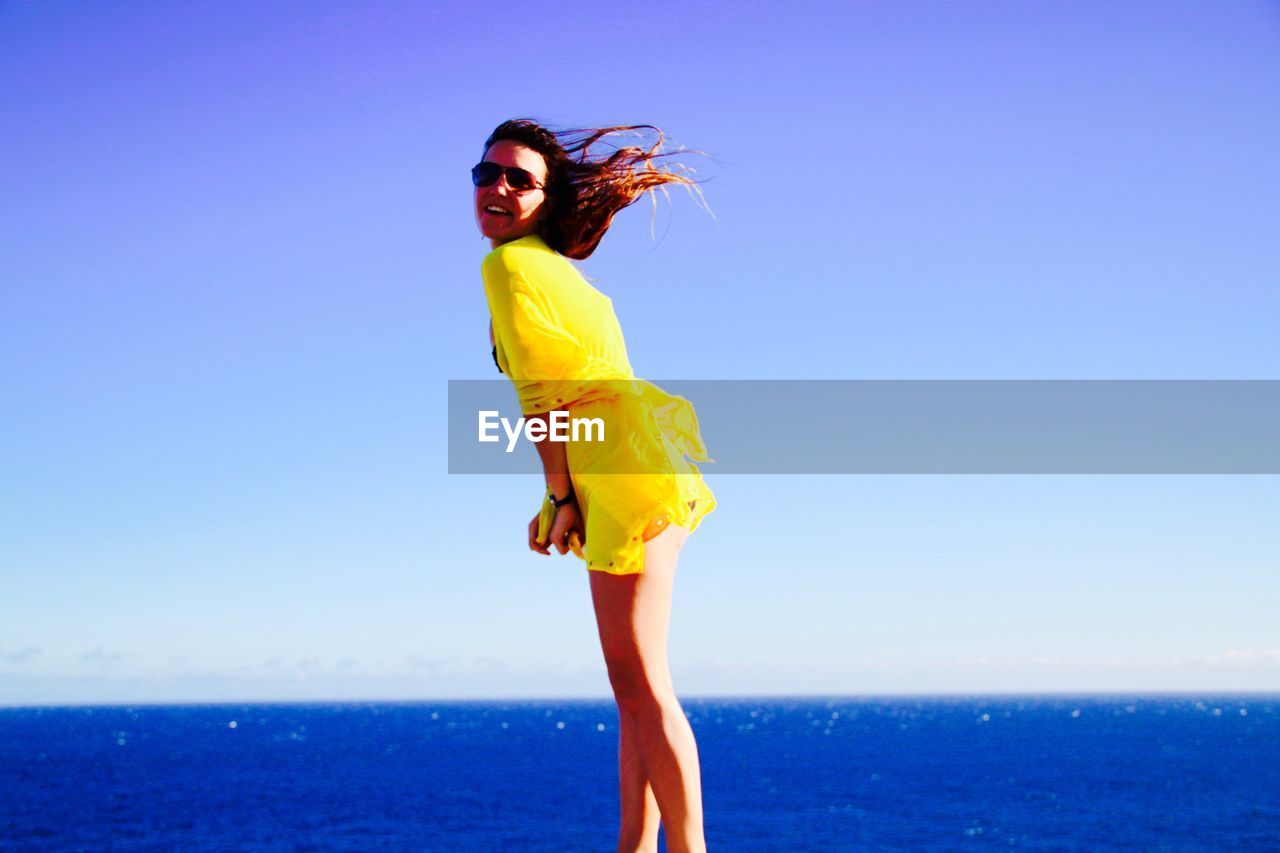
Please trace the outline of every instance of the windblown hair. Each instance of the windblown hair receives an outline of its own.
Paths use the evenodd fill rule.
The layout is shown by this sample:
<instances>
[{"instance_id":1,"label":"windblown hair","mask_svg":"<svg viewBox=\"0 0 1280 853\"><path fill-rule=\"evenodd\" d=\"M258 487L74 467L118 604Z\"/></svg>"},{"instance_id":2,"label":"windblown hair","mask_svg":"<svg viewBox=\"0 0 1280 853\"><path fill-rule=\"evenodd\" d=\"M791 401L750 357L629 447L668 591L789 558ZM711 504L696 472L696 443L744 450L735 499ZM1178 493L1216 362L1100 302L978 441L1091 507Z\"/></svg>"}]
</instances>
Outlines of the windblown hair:
<instances>
[{"instance_id":1,"label":"windblown hair","mask_svg":"<svg viewBox=\"0 0 1280 853\"><path fill-rule=\"evenodd\" d=\"M550 131L531 119L507 120L497 127L485 142L484 151L500 140L512 140L539 152L547 164L546 201L551 207L539 226L539 234L550 247L561 254L577 260L587 259L597 247L618 212L650 192L656 209L655 190L660 189L668 197L665 184L685 184L702 199L698 182L684 175L695 170L679 164L674 171L654 166L654 160L686 151L662 152L663 131L651 125L616 126L603 128ZM617 147L604 159L588 157L590 147L610 134L646 129L657 131L657 141L648 149L635 146Z\"/></svg>"}]
</instances>

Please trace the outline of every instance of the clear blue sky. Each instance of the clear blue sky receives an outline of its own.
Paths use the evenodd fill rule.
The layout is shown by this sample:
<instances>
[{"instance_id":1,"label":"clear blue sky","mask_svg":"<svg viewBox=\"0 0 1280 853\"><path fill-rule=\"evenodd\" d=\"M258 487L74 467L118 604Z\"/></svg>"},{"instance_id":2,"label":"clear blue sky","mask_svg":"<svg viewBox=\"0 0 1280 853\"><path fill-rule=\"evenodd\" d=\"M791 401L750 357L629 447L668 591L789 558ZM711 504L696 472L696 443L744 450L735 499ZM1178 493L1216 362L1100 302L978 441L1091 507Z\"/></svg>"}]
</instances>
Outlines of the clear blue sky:
<instances>
[{"instance_id":1,"label":"clear blue sky","mask_svg":"<svg viewBox=\"0 0 1280 853\"><path fill-rule=\"evenodd\" d=\"M0 538L0 703L608 695L584 568L574 558L537 558L521 544L542 489L536 477L447 476L443 438L447 379L492 378L479 264L486 250L473 220L468 169L500 120L529 115L560 127L649 122L716 160L695 159L715 221L678 190L660 204L651 240L648 202L625 212L582 271L615 300L637 373L648 378L1278 378L1280 299L1280 7L1273 3L685 3L675 7L304 3L0 4ZM1280 484L1275 477L719 476L706 467L721 506L687 544L678 575L669 649L682 695L1073 690L1280 689Z\"/></svg>"}]
</instances>

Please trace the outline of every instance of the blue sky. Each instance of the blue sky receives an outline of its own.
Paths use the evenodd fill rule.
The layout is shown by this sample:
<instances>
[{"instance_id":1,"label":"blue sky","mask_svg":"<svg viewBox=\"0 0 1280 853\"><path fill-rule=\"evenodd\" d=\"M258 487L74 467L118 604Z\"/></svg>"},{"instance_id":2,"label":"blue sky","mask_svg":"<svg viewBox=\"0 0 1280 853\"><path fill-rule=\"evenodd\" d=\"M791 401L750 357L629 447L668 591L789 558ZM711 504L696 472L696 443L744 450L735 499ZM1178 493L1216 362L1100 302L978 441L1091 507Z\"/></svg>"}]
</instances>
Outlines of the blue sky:
<instances>
[{"instance_id":1,"label":"blue sky","mask_svg":"<svg viewBox=\"0 0 1280 853\"><path fill-rule=\"evenodd\" d=\"M694 158L714 220L677 189L652 217L647 201L623 213L583 272L614 299L637 373L649 379L816 378L1278 378L1280 163L1280 7L1272 3L705 3L653 10L464 4L6 4L0 7L0 122L0 505L0 703L608 695L584 568L571 558L537 558L521 545L542 489L535 477L447 476L444 442L446 380L493 377L468 170L501 120L528 115L559 127L649 123L713 158ZM681 694L1280 689L1280 539L1276 477L720 476L705 468L721 506L686 545L677 580L669 652Z\"/></svg>"}]
</instances>

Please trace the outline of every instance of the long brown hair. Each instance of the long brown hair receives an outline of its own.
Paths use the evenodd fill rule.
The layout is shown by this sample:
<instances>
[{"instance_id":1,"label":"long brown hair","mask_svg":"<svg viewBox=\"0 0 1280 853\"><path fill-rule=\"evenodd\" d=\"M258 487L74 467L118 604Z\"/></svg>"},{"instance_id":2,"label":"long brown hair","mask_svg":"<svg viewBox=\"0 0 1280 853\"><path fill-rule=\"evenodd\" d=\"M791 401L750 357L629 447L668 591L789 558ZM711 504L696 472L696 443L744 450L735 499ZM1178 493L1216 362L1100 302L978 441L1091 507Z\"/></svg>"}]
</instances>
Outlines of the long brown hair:
<instances>
[{"instance_id":1,"label":"long brown hair","mask_svg":"<svg viewBox=\"0 0 1280 853\"><path fill-rule=\"evenodd\" d=\"M484 152L501 139L515 141L541 153L547 165L546 202L552 206L540 223L538 232L550 248L568 257L580 260L590 257L610 226L616 213L659 188L667 195L665 184L684 184L698 195L701 206L706 209L698 182L685 175L694 169L677 164L674 171L655 167L654 160L680 153L705 153L688 149L662 153L663 132L652 125L615 126L602 128L552 131L529 118L507 120L499 125L485 142ZM657 141L648 149L635 146L618 147L605 159L588 159L589 148L610 134L642 130L647 128L657 132Z\"/></svg>"}]
</instances>

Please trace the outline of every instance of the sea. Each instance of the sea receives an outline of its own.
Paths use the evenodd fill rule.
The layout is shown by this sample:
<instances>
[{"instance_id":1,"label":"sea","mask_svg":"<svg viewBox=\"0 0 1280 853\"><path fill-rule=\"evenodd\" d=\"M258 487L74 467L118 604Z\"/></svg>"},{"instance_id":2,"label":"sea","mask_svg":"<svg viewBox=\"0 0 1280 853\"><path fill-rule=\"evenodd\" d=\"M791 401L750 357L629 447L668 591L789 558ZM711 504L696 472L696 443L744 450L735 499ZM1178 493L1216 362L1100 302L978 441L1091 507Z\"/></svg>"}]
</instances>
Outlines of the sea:
<instances>
[{"instance_id":1,"label":"sea","mask_svg":"<svg viewBox=\"0 0 1280 853\"><path fill-rule=\"evenodd\" d=\"M612 701L577 700L461 701L33 707L0 708L0 850L235 850L614 851L618 840L617 711ZM1280 850L1280 694L1178 695L680 698L698 741L708 851L936 850L1028 848L1050 850Z\"/></svg>"}]
</instances>

